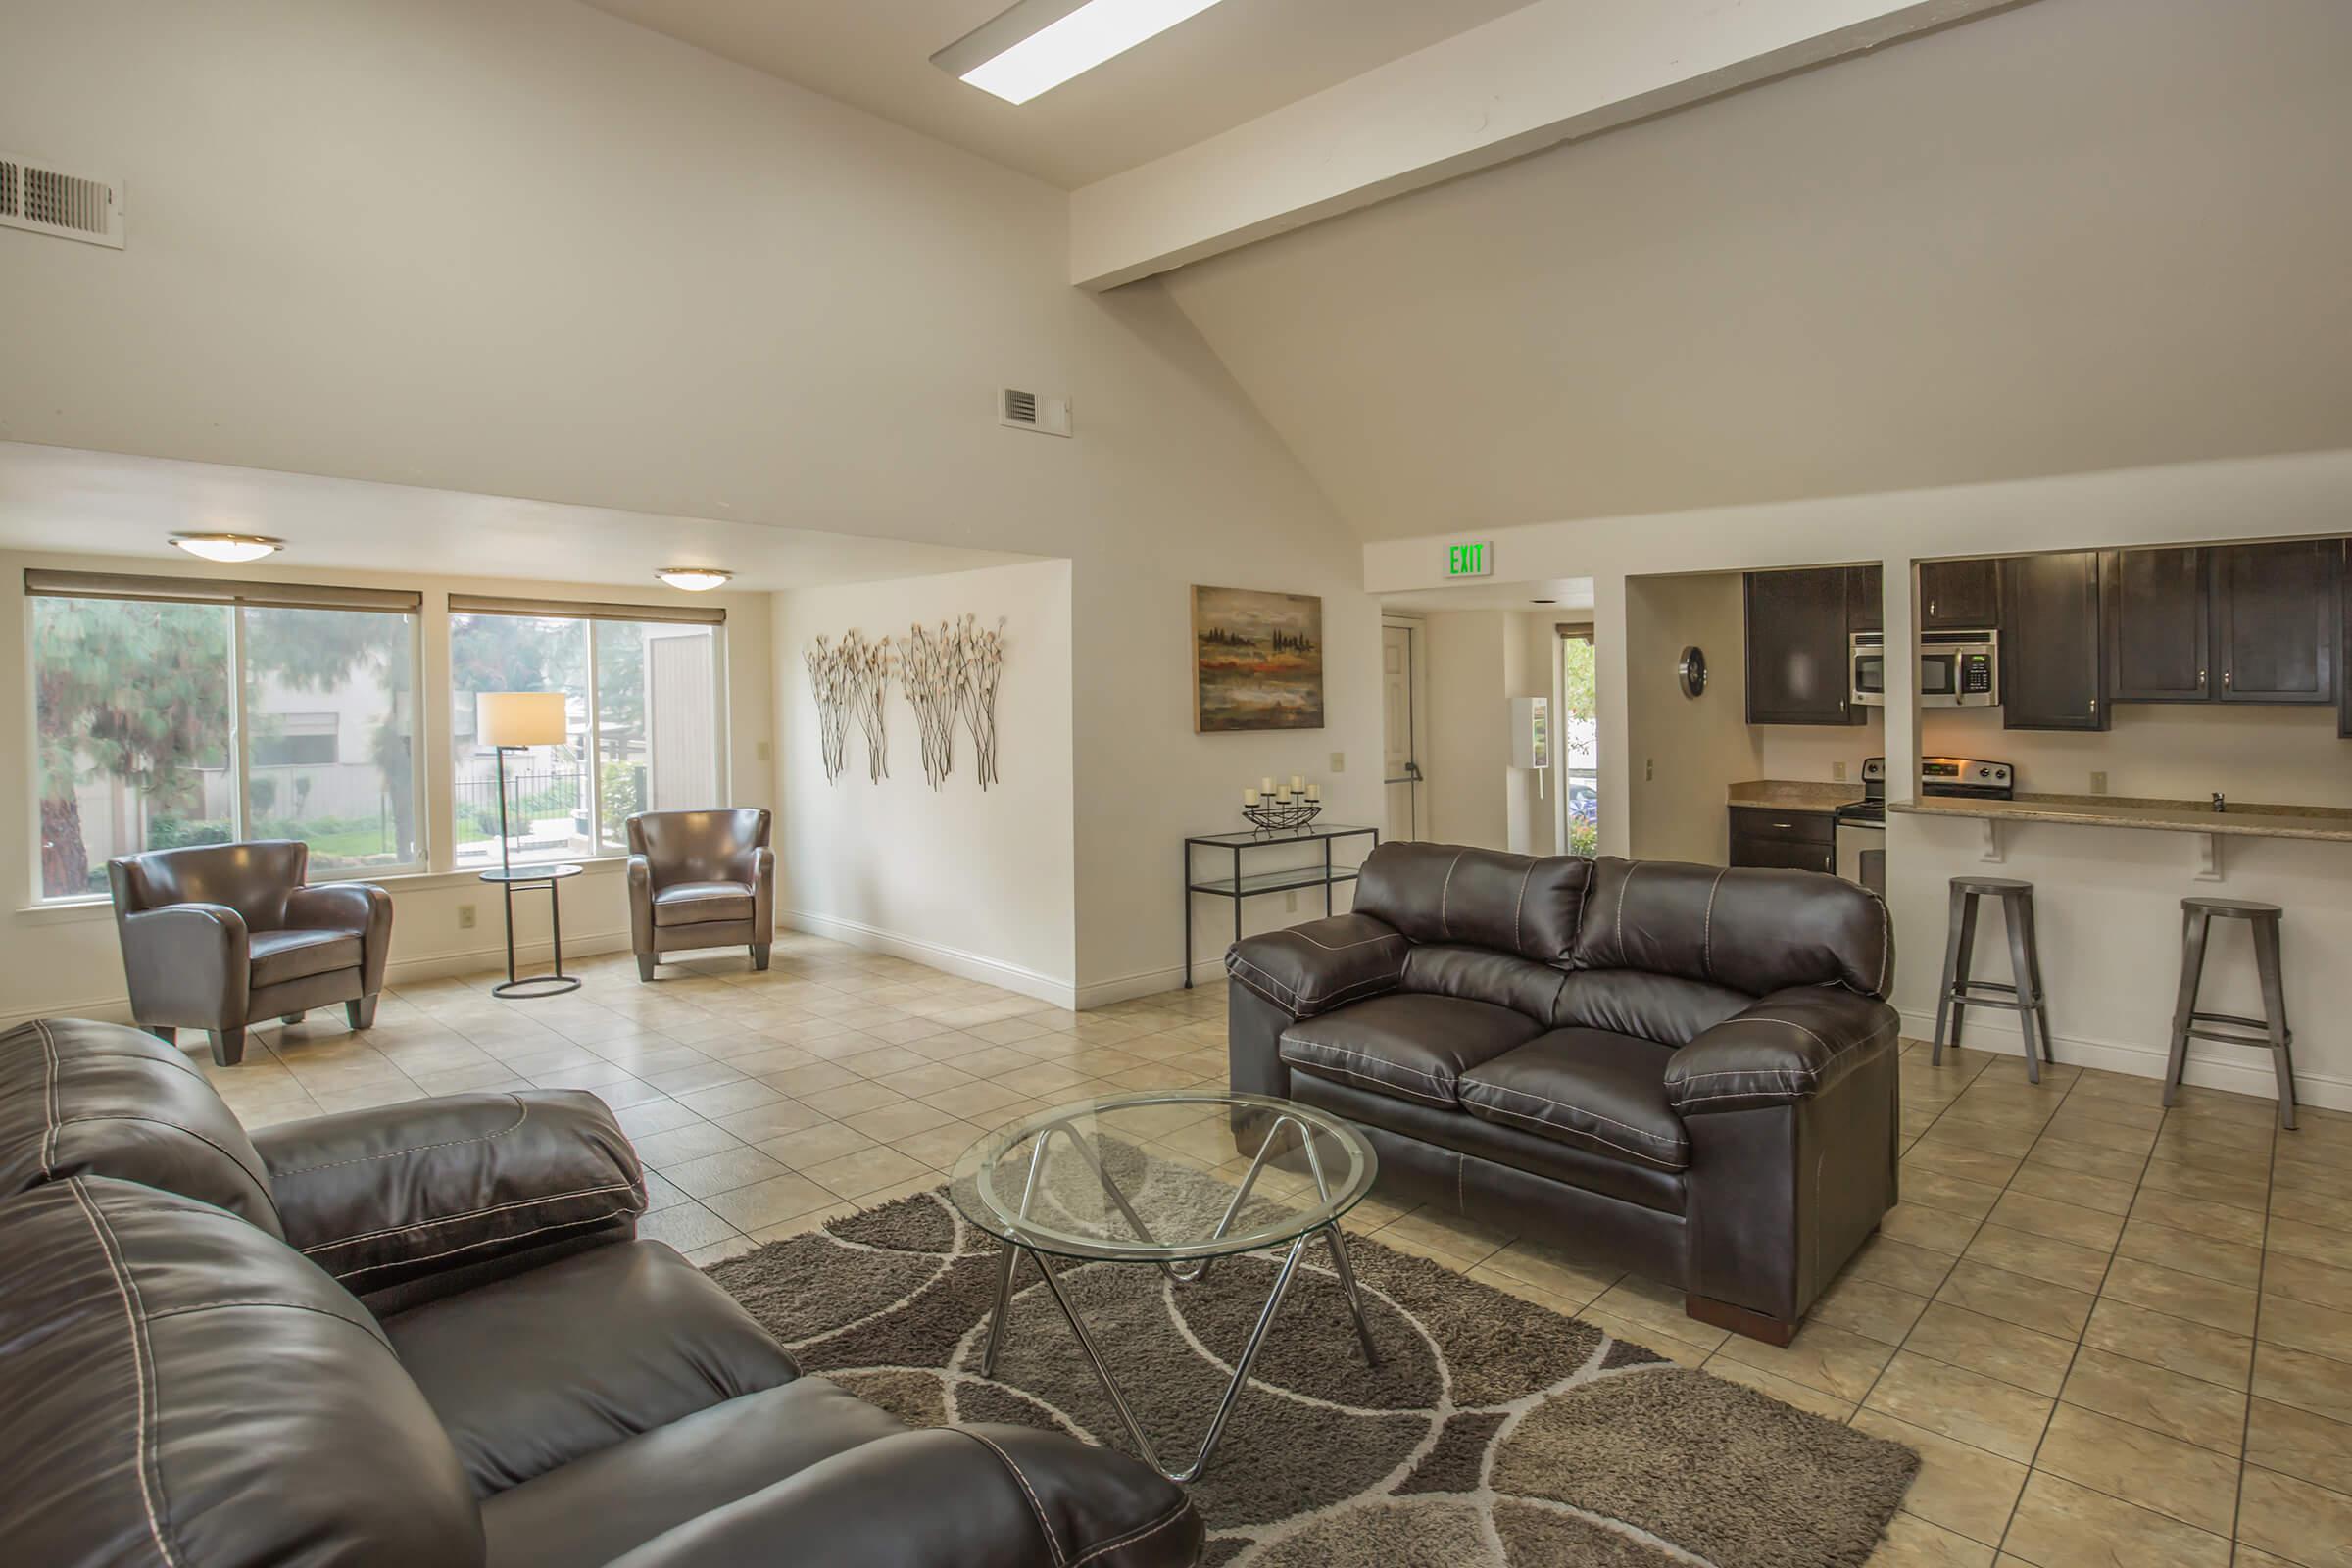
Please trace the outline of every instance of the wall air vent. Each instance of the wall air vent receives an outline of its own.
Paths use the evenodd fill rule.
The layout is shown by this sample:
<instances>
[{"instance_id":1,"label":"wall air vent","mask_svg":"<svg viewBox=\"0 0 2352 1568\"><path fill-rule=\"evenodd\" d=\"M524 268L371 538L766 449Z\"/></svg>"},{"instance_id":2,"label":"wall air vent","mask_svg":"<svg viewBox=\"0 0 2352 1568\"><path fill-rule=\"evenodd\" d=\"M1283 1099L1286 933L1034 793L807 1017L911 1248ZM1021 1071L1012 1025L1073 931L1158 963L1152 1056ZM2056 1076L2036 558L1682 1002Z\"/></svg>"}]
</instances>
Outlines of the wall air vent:
<instances>
[{"instance_id":1,"label":"wall air vent","mask_svg":"<svg viewBox=\"0 0 2352 1568\"><path fill-rule=\"evenodd\" d=\"M124 245L122 210L119 183L67 173L35 161L0 153L0 226L12 227L122 249Z\"/></svg>"},{"instance_id":2,"label":"wall air vent","mask_svg":"<svg viewBox=\"0 0 2352 1568\"><path fill-rule=\"evenodd\" d=\"M1071 434L1070 405L1068 399L1045 397L1030 391L1006 388L1000 391L999 423L1006 427L1067 437Z\"/></svg>"}]
</instances>

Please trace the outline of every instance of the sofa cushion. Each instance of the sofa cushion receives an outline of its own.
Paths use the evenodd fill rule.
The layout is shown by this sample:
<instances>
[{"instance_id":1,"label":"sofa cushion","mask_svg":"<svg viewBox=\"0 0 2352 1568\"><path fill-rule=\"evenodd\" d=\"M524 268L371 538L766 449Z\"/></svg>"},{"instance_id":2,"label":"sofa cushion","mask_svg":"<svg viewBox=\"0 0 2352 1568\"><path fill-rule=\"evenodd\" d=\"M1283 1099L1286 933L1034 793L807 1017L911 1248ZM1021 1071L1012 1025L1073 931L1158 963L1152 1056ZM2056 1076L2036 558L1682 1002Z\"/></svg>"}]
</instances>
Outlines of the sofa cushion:
<instances>
[{"instance_id":1,"label":"sofa cushion","mask_svg":"<svg viewBox=\"0 0 2352 1568\"><path fill-rule=\"evenodd\" d=\"M478 1509L448 1439L368 1311L323 1273L245 1219L193 1199L100 1176L50 1182L0 1204L0 1388L7 1391L7 1421L0 1425L0 1560L23 1565L146 1564L200 1568L277 1568L292 1564L383 1568L479 1564L483 1548Z\"/></svg>"},{"instance_id":2,"label":"sofa cushion","mask_svg":"<svg viewBox=\"0 0 2352 1568\"><path fill-rule=\"evenodd\" d=\"M292 929L250 932L249 940L252 990L362 965L362 945L358 936L332 930Z\"/></svg>"},{"instance_id":3,"label":"sofa cushion","mask_svg":"<svg viewBox=\"0 0 2352 1568\"><path fill-rule=\"evenodd\" d=\"M732 881L697 881L672 884L660 890L653 898L654 915L656 926L676 926L716 921L749 921L755 917L754 893L748 885Z\"/></svg>"},{"instance_id":4,"label":"sofa cushion","mask_svg":"<svg viewBox=\"0 0 2352 1568\"><path fill-rule=\"evenodd\" d=\"M1539 1034L1542 1025L1515 1010L1482 1002L1421 994L1396 994L1376 998L1293 1024L1281 1037L1278 1054L1293 1068L1448 1109L1459 1103L1455 1082L1463 1070L1501 1054Z\"/></svg>"},{"instance_id":5,"label":"sofa cushion","mask_svg":"<svg viewBox=\"0 0 2352 1568\"><path fill-rule=\"evenodd\" d=\"M1571 962L1579 970L1633 969L1717 984L1755 996L1793 986L1832 985L1883 1000L1891 986L1893 953L1888 915L1882 898L1855 883L1816 872L1608 859L1596 860L1587 915L1576 935Z\"/></svg>"},{"instance_id":6,"label":"sofa cushion","mask_svg":"<svg viewBox=\"0 0 2352 1568\"><path fill-rule=\"evenodd\" d=\"M1513 1126L1545 1138L1672 1171L1689 1168L1690 1143L1684 1125L1666 1102L1665 1074L1673 1050L1653 1042L1600 1030L1572 1028L1549 1032L1462 1073L1458 1086L1462 1106L1476 1116Z\"/></svg>"},{"instance_id":7,"label":"sofa cushion","mask_svg":"<svg viewBox=\"0 0 2352 1568\"><path fill-rule=\"evenodd\" d=\"M1631 969L1570 972L1559 993L1549 1020L1556 1027L1582 1027L1634 1036L1677 1048L1748 1006L1754 999L1728 986Z\"/></svg>"},{"instance_id":8,"label":"sofa cushion","mask_svg":"<svg viewBox=\"0 0 2352 1568\"><path fill-rule=\"evenodd\" d=\"M126 1025L78 1019L32 1020L0 1035L0 1198L76 1175L110 1176L179 1194L224 1208L276 1238L285 1233L263 1158L237 1119L187 1056L146 1032Z\"/></svg>"},{"instance_id":9,"label":"sofa cushion","mask_svg":"<svg viewBox=\"0 0 2352 1568\"><path fill-rule=\"evenodd\" d=\"M811 1377L734 1398L624 1441L486 1499L481 1507L490 1568L598 1568L663 1532L761 1490L833 1455L904 1430L901 1421L824 1379Z\"/></svg>"},{"instance_id":10,"label":"sofa cushion","mask_svg":"<svg viewBox=\"0 0 2352 1568\"><path fill-rule=\"evenodd\" d=\"M1398 842L1378 846L1362 864L1353 903L1354 910L1375 916L1419 943L1461 943L1508 953L1544 964L1564 960L1572 950L1592 862L1581 857L1532 858L1446 844Z\"/></svg>"},{"instance_id":11,"label":"sofa cushion","mask_svg":"<svg viewBox=\"0 0 2352 1568\"><path fill-rule=\"evenodd\" d=\"M477 1495L490 1495L727 1399L790 1382L799 1371L788 1355L732 1298L667 1246L649 1240L595 1248L540 1268L388 1318L383 1328L450 1435Z\"/></svg>"},{"instance_id":12,"label":"sofa cushion","mask_svg":"<svg viewBox=\"0 0 2352 1568\"><path fill-rule=\"evenodd\" d=\"M1462 998L1507 1006L1544 1024L1553 1021L1556 1001L1567 976L1566 971L1512 955L1484 948L1446 944L1414 944L1405 955L1397 990Z\"/></svg>"}]
</instances>

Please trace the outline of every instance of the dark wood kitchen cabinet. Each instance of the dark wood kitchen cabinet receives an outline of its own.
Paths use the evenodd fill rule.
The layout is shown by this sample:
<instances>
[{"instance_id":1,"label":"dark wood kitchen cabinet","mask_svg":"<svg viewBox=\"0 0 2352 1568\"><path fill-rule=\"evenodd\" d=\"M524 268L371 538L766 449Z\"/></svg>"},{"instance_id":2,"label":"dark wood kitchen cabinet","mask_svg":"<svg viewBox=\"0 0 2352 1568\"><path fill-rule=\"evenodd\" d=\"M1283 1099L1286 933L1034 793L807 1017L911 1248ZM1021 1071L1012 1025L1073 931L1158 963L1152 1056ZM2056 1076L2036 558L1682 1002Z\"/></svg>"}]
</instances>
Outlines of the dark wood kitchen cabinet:
<instances>
[{"instance_id":1,"label":"dark wood kitchen cabinet","mask_svg":"<svg viewBox=\"0 0 2352 1568\"><path fill-rule=\"evenodd\" d=\"M2112 700L2133 702L2226 702L2274 705L2326 705L2337 701L2342 546L2338 540L2302 540L2283 543L2121 551L2106 597Z\"/></svg>"},{"instance_id":2,"label":"dark wood kitchen cabinet","mask_svg":"<svg viewBox=\"0 0 2352 1568\"><path fill-rule=\"evenodd\" d=\"M1999 629L2002 610L2000 564L1992 559L1921 563L1920 569L1920 627L1931 630Z\"/></svg>"},{"instance_id":3,"label":"dark wood kitchen cabinet","mask_svg":"<svg viewBox=\"0 0 2352 1568\"><path fill-rule=\"evenodd\" d=\"M2332 539L2221 547L2209 551L2213 614L2212 656L2219 672L2218 701L2278 705L2333 704L2336 694L2339 542Z\"/></svg>"},{"instance_id":4,"label":"dark wood kitchen cabinet","mask_svg":"<svg viewBox=\"0 0 2352 1568\"><path fill-rule=\"evenodd\" d=\"M1883 566L1878 564L1849 568L1848 595L1849 601L1848 633L1883 632Z\"/></svg>"},{"instance_id":5,"label":"dark wood kitchen cabinet","mask_svg":"<svg viewBox=\"0 0 2352 1568\"><path fill-rule=\"evenodd\" d=\"M1863 710L1850 705L1849 635L1859 568L1828 567L1746 573L1744 579L1746 661L1746 720L1751 724L1841 725L1861 722Z\"/></svg>"},{"instance_id":6,"label":"dark wood kitchen cabinet","mask_svg":"<svg viewBox=\"0 0 2352 1568\"><path fill-rule=\"evenodd\" d=\"M2209 612L2205 550L2197 547L2121 550L2106 590L2105 615L2114 702L2206 702L2211 679L2209 653Z\"/></svg>"},{"instance_id":7,"label":"dark wood kitchen cabinet","mask_svg":"<svg viewBox=\"0 0 2352 1568\"><path fill-rule=\"evenodd\" d=\"M1729 864L1734 867L1766 867L1834 872L1836 867L1835 819L1832 813L1736 806L1730 808Z\"/></svg>"},{"instance_id":8,"label":"dark wood kitchen cabinet","mask_svg":"<svg viewBox=\"0 0 2352 1568\"><path fill-rule=\"evenodd\" d=\"M2112 556L2085 551L2008 558L2000 562L2000 597L2009 618L2001 639L2003 727L2007 729L2101 731L2109 727L2109 706L2105 700L2105 642L2101 634L2103 576L2114 569Z\"/></svg>"}]
</instances>

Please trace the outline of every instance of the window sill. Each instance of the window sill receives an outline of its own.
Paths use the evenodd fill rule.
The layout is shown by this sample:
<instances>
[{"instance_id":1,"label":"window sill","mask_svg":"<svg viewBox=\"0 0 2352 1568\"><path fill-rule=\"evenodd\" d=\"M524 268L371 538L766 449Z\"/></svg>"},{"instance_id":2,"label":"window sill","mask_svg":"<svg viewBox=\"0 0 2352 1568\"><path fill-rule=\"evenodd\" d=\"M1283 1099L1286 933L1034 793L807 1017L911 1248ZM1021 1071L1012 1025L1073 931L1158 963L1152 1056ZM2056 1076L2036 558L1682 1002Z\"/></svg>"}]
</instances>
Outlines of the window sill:
<instances>
[{"instance_id":1,"label":"window sill","mask_svg":"<svg viewBox=\"0 0 2352 1568\"><path fill-rule=\"evenodd\" d=\"M443 871L419 871L375 875L362 873L315 878L311 885L329 886L342 882L365 882L383 887L397 898L401 893L478 884L481 871L492 868L486 865ZM18 918L37 924L75 923L112 918L113 906L108 897L46 901L18 908ZM618 874L626 867L627 854L615 851L602 855L517 863L517 869L539 864L578 864L589 877Z\"/></svg>"}]
</instances>

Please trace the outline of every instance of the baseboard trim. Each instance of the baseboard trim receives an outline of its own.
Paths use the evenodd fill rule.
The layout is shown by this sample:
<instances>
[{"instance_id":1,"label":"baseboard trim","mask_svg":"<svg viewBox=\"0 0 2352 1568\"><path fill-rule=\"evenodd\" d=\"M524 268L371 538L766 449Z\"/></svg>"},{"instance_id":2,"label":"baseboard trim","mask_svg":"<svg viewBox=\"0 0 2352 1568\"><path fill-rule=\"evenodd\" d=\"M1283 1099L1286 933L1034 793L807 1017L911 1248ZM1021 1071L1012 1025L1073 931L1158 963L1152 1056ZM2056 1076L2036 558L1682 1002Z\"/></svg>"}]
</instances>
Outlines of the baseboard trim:
<instances>
[{"instance_id":1,"label":"baseboard trim","mask_svg":"<svg viewBox=\"0 0 2352 1568\"><path fill-rule=\"evenodd\" d=\"M477 972L489 966L503 965L505 951L503 940L490 947L406 958L394 957L386 965L386 986L396 991L402 984ZM103 997L57 1003L0 1013L0 1028L11 1028L33 1019L70 1017L127 1023L132 1021L127 992ZM564 950L570 957L594 956L630 950L631 934L625 931L565 936ZM547 964L553 959L553 943L543 940L518 943L515 951L518 969Z\"/></svg>"},{"instance_id":2,"label":"baseboard trim","mask_svg":"<svg viewBox=\"0 0 2352 1568\"><path fill-rule=\"evenodd\" d=\"M854 921L806 910L788 909L780 912L779 925L840 942L859 949L918 962L957 976L1027 995L1067 1010L1078 1008L1077 990L1071 982L982 956L892 932Z\"/></svg>"},{"instance_id":3,"label":"baseboard trim","mask_svg":"<svg viewBox=\"0 0 2352 1568\"><path fill-rule=\"evenodd\" d=\"M2183 1077L2187 1084L2272 1100L2277 1098L2276 1081L2268 1054L2251 1050L2221 1055L2201 1042L2192 1042ZM2051 1055L2056 1062L2161 1080L2168 1061L2167 1048L2059 1035L2053 1039ZM1982 1009L1971 1014L1965 1025L1969 1048L2023 1056L2022 1037L2013 1018L2005 1014L1995 1017ZM2296 1072L2297 1102L2330 1109L2352 1110L2352 1080L2298 1068ZM1935 1017L1933 1011L1901 1010L1905 1034L1918 1040L1933 1039Z\"/></svg>"},{"instance_id":4,"label":"baseboard trim","mask_svg":"<svg viewBox=\"0 0 2352 1568\"><path fill-rule=\"evenodd\" d=\"M1085 1010L1179 988L1185 984L1186 972L1182 965L1173 965L1084 984L1077 988L1079 1010ZM1192 970L1194 985L1223 987L1226 977L1223 954L1214 957L1197 961Z\"/></svg>"}]
</instances>

